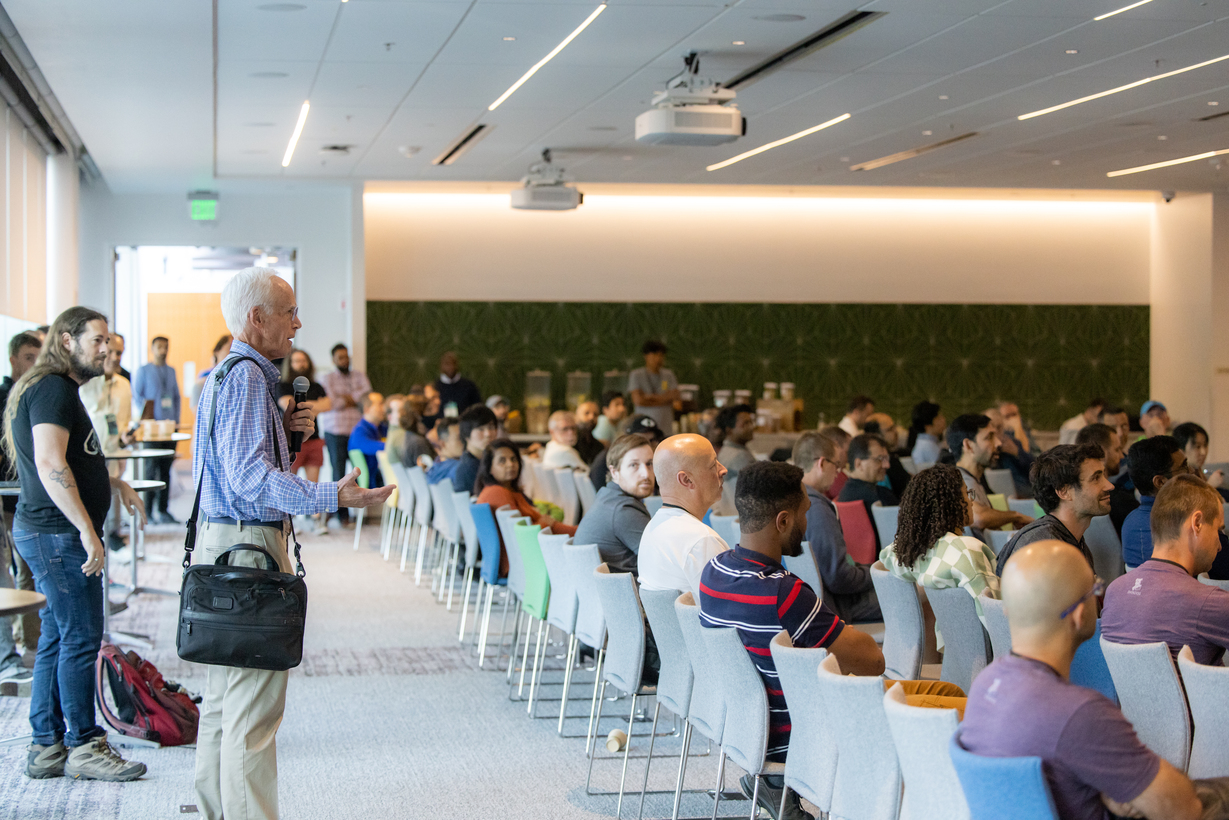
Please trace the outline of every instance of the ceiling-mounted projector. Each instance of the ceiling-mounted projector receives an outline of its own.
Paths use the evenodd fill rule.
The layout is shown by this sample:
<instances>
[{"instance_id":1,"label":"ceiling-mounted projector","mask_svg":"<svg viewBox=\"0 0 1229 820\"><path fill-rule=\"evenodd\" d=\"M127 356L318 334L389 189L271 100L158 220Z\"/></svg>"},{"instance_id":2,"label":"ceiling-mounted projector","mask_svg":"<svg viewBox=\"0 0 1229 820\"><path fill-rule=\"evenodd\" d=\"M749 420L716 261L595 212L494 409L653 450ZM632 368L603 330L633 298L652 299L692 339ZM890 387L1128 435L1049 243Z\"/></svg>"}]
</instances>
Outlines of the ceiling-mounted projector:
<instances>
[{"instance_id":1,"label":"ceiling-mounted projector","mask_svg":"<svg viewBox=\"0 0 1229 820\"><path fill-rule=\"evenodd\" d=\"M565 175L564 169L551 161L550 148L542 151L542 162L531 165L528 174L521 180L523 187L511 191L511 207L515 209L540 210L567 210L576 209L583 201L583 194L575 188L566 184L571 179Z\"/></svg>"},{"instance_id":2,"label":"ceiling-mounted projector","mask_svg":"<svg viewBox=\"0 0 1229 820\"><path fill-rule=\"evenodd\" d=\"M635 121L635 138L638 142L650 144L708 146L731 142L746 134L746 121L732 101L736 95L735 91L722 87L710 79L698 77L699 59L697 52L692 52L684 58L685 70L667 82L665 90L657 93L652 100L654 108L638 116Z\"/></svg>"}]
</instances>

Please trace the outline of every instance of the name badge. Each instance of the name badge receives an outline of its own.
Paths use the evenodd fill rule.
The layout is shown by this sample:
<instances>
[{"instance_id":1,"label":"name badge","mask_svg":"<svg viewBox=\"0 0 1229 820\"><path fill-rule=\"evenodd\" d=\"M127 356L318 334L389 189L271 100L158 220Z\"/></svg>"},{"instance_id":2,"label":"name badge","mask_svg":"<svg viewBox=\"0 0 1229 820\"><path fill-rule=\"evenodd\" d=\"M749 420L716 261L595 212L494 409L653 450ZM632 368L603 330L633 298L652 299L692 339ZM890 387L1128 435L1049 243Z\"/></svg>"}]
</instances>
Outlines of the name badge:
<instances>
[{"instance_id":1,"label":"name badge","mask_svg":"<svg viewBox=\"0 0 1229 820\"><path fill-rule=\"evenodd\" d=\"M105 417L107 428L108 436L119 436L119 431L116 416L109 412Z\"/></svg>"},{"instance_id":2,"label":"name badge","mask_svg":"<svg viewBox=\"0 0 1229 820\"><path fill-rule=\"evenodd\" d=\"M161 398L161 408L166 411L173 411L173 401L172 397L166 396Z\"/></svg>"}]
</instances>

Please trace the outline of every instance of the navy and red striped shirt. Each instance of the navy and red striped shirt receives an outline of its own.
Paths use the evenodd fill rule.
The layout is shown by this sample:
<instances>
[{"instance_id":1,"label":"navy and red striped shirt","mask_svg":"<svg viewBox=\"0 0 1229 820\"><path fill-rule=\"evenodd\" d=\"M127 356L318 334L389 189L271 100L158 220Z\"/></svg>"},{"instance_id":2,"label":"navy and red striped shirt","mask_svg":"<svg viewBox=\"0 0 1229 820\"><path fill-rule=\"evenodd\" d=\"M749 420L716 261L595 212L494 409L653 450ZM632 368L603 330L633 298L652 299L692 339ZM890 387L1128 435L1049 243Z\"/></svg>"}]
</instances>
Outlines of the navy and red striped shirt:
<instances>
[{"instance_id":1,"label":"navy and red striped shirt","mask_svg":"<svg viewBox=\"0 0 1229 820\"><path fill-rule=\"evenodd\" d=\"M787 631L795 647L829 647L844 629L844 621L819 599L807 584L761 553L737 546L714 557L702 570L700 588L700 620L705 627L735 627L764 683L768 698L770 725L767 760L783 763L787 754L791 724L786 702L769 648L772 638L783 629Z\"/></svg>"}]
</instances>

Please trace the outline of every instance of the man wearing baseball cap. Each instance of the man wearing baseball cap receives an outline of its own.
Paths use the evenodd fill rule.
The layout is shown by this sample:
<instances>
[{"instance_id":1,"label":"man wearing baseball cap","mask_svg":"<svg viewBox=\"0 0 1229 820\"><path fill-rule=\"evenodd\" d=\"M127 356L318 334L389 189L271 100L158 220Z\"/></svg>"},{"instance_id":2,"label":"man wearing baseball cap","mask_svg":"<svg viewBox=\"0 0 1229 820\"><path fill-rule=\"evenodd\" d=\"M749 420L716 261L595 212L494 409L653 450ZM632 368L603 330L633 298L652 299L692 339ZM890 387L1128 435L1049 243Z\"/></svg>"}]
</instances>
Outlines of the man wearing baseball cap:
<instances>
[{"instance_id":1,"label":"man wearing baseball cap","mask_svg":"<svg viewBox=\"0 0 1229 820\"><path fill-rule=\"evenodd\" d=\"M1142 405L1140 413L1140 424L1146 438L1170 434L1171 420L1166 408L1161 402L1154 400L1149 400Z\"/></svg>"}]
</instances>

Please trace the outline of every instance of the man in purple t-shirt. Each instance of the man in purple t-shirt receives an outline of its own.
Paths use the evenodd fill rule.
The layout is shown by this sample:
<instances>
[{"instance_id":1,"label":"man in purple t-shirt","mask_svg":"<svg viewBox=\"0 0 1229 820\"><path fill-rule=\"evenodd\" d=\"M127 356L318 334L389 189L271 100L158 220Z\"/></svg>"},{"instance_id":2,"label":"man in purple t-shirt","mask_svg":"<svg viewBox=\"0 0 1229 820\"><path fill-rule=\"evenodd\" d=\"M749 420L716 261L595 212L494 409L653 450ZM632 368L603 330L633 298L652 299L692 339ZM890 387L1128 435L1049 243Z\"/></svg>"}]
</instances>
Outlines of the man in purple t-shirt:
<instances>
[{"instance_id":1,"label":"man in purple t-shirt","mask_svg":"<svg viewBox=\"0 0 1229 820\"><path fill-rule=\"evenodd\" d=\"M1100 693L1070 684L1069 672L1077 647L1095 633L1098 586L1091 567L1077 549L1060 541L1039 541L1014 553L1002 574L1002 594L1012 636L1012 654L997 659L974 680L957 740L974 754L992 757L1038 756L1043 760L1043 771L1060 817L1066 820L1109 820L1111 813L1160 820L1194 820L1204 815L1202 801L1188 777L1145 747L1118 708ZM1200 789L1209 791L1208 803L1219 800L1222 782L1200 782Z\"/></svg>"},{"instance_id":2,"label":"man in purple t-shirt","mask_svg":"<svg viewBox=\"0 0 1229 820\"><path fill-rule=\"evenodd\" d=\"M1105 595L1101 633L1108 642L1127 644L1166 642L1174 659L1185 644L1190 646L1195 660L1202 665L1219 665L1229 645L1229 592L1199 582L1196 577L1210 568L1220 549L1219 531L1224 522L1223 503L1219 493L1195 475L1179 475L1166 482L1156 494L1150 517L1153 546L1152 555L1137 568L1111 583Z\"/></svg>"}]
</instances>

